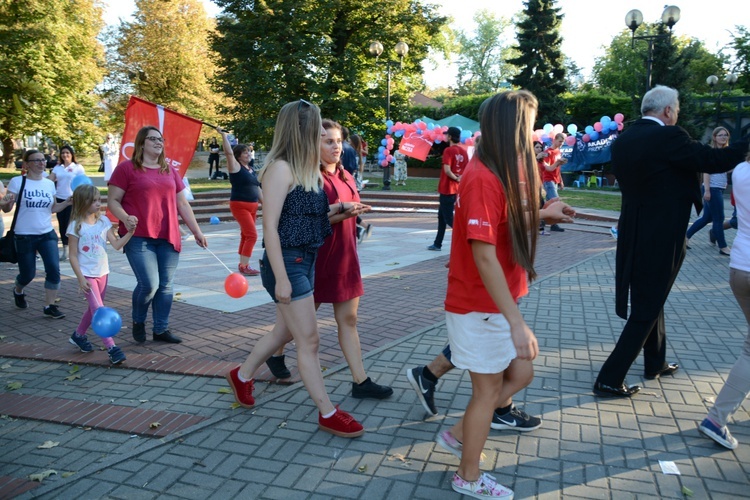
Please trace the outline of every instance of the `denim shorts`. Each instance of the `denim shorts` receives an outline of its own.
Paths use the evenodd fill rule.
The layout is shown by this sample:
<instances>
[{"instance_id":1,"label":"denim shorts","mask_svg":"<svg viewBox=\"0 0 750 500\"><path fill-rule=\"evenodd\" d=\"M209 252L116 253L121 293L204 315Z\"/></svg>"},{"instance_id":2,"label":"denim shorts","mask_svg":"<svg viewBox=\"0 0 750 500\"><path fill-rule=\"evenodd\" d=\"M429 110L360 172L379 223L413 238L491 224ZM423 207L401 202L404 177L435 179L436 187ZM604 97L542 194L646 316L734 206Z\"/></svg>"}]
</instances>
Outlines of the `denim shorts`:
<instances>
[{"instance_id":1,"label":"denim shorts","mask_svg":"<svg viewBox=\"0 0 750 500\"><path fill-rule=\"evenodd\" d=\"M305 298L312 295L314 287L315 263L317 255L317 250L310 250L298 247L292 247L288 248L282 248L282 254L286 272L292 288L291 301ZM275 292L276 280L266 252L264 251L263 257L260 261L260 273L263 285L275 303L280 302L276 299Z\"/></svg>"}]
</instances>

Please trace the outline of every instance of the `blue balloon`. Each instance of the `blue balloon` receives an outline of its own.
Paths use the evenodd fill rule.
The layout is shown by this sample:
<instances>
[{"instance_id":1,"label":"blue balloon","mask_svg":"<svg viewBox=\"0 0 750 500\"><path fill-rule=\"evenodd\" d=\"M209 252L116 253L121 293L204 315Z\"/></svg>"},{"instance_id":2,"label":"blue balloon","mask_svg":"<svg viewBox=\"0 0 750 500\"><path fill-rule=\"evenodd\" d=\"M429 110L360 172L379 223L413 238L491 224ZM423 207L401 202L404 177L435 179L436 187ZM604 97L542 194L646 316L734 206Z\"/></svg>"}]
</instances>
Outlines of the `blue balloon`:
<instances>
[{"instance_id":1,"label":"blue balloon","mask_svg":"<svg viewBox=\"0 0 750 500\"><path fill-rule=\"evenodd\" d=\"M567 128L568 132L570 135L574 135L577 133L578 129L577 125L573 124L569 124Z\"/></svg>"},{"instance_id":2,"label":"blue balloon","mask_svg":"<svg viewBox=\"0 0 750 500\"><path fill-rule=\"evenodd\" d=\"M591 140L594 141L598 140L599 138L599 133L595 131L594 131L589 134Z\"/></svg>"},{"instance_id":3,"label":"blue balloon","mask_svg":"<svg viewBox=\"0 0 750 500\"><path fill-rule=\"evenodd\" d=\"M210 224L215 225L216 225L220 224L220 220L219 217L215 216L212 216L210 219Z\"/></svg>"},{"instance_id":4,"label":"blue balloon","mask_svg":"<svg viewBox=\"0 0 750 500\"><path fill-rule=\"evenodd\" d=\"M392 120L387 120L385 123L388 128L389 128L393 127L394 123Z\"/></svg>"},{"instance_id":5,"label":"blue balloon","mask_svg":"<svg viewBox=\"0 0 750 500\"><path fill-rule=\"evenodd\" d=\"M91 324L92 328L97 335L101 337L111 337L117 334L120 330L122 326L122 319L118 312L112 308L103 306L97 309L93 315Z\"/></svg>"},{"instance_id":6,"label":"blue balloon","mask_svg":"<svg viewBox=\"0 0 750 500\"><path fill-rule=\"evenodd\" d=\"M385 150L385 146L379 146L378 149L379 152L383 152Z\"/></svg>"},{"instance_id":7,"label":"blue balloon","mask_svg":"<svg viewBox=\"0 0 750 500\"><path fill-rule=\"evenodd\" d=\"M463 139L471 137L472 133L470 130L462 130L460 134L460 138L464 138Z\"/></svg>"},{"instance_id":8,"label":"blue balloon","mask_svg":"<svg viewBox=\"0 0 750 500\"><path fill-rule=\"evenodd\" d=\"M611 131L615 131L618 129L618 125L617 122L612 121L610 122L609 123L609 130Z\"/></svg>"},{"instance_id":9,"label":"blue balloon","mask_svg":"<svg viewBox=\"0 0 750 500\"><path fill-rule=\"evenodd\" d=\"M405 131L403 130L397 130L394 135L397 137L400 137L404 135Z\"/></svg>"},{"instance_id":10,"label":"blue balloon","mask_svg":"<svg viewBox=\"0 0 750 500\"><path fill-rule=\"evenodd\" d=\"M381 141L381 145L384 146L388 145L387 144L387 140L386 139L382 139Z\"/></svg>"},{"instance_id":11,"label":"blue balloon","mask_svg":"<svg viewBox=\"0 0 750 500\"><path fill-rule=\"evenodd\" d=\"M435 128L435 124L433 123L428 123L428 130L433 130Z\"/></svg>"},{"instance_id":12,"label":"blue balloon","mask_svg":"<svg viewBox=\"0 0 750 500\"><path fill-rule=\"evenodd\" d=\"M83 174L77 174L71 182L71 188L74 192L77 187L83 185L92 185L93 183L90 178Z\"/></svg>"},{"instance_id":13,"label":"blue balloon","mask_svg":"<svg viewBox=\"0 0 750 500\"><path fill-rule=\"evenodd\" d=\"M611 122L611 118L610 117L605 115L601 117L600 122L604 125L605 123L609 123Z\"/></svg>"},{"instance_id":14,"label":"blue balloon","mask_svg":"<svg viewBox=\"0 0 750 500\"><path fill-rule=\"evenodd\" d=\"M592 132L594 132L594 130L593 126L590 125L585 127L585 132L590 135L591 135Z\"/></svg>"}]
</instances>

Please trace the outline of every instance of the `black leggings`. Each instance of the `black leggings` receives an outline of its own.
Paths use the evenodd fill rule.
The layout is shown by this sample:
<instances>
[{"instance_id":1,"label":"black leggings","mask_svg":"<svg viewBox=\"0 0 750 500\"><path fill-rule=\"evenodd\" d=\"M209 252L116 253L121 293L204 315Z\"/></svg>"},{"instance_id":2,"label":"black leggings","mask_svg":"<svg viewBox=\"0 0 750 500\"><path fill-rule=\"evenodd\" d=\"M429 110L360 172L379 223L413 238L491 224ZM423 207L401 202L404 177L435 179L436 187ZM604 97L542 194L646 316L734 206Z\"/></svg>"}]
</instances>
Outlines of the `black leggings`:
<instances>
[{"instance_id":1,"label":"black leggings","mask_svg":"<svg viewBox=\"0 0 750 500\"><path fill-rule=\"evenodd\" d=\"M209 164L209 176L210 178L215 164L215 168L218 173L219 169L219 154L217 153L210 153L209 156L208 160Z\"/></svg>"},{"instance_id":2,"label":"black leggings","mask_svg":"<svg viewBox=\"0 0 750 500\"><path fill-rule=\"evenodd\" d=\"M69 206L64 209L56 214L58 222L60 236L63 246L67 246L68 242L67 229L70 221L70 217L72 212L72 206ZM60 203L65 202L65 199L56 198L57 202Z\"/></svg>"}]
</instances>

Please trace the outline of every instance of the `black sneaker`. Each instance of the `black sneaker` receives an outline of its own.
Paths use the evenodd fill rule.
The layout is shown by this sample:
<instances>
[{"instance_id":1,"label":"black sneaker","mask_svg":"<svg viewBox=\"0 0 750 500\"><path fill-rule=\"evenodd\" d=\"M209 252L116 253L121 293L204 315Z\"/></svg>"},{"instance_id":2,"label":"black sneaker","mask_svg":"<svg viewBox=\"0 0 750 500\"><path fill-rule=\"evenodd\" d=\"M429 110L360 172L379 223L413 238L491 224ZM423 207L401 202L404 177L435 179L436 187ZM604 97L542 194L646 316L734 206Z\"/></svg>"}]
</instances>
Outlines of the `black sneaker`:
<instances>
[{"instance_id":1,"label":"black sneaker","mask_svg":"<svg viewBox=\"0 0 750 500\"><path fill-rule=\"evenodd\" d=\"M513 406L507 414L501 416L494 412L490 428L497 430L517 430L521 432L528 432L539 428L542 424L541 418L531 416L519 409Z\"/></svg>"},{"instance_id":2,"label":"black sneaker","mask_svg":"<svg viewBox=\"0 0 750 500\"><path fill-rule=\"evenodd\" d=\"M16 293L14 288L13 292L15 304L17 308L24 309L28 308L28 305L26 301L26 297L24 293L18 294Z\"/></svg>"},{"instance_id":3,"label":"black sneaker","mask_svg":"<svg viewBox=\"0 0 750 500\"><path fill-rule=\"evenodd\" d=\"M565 230L565 229L556 224L555 224L550 227L550 231L557 232L564 232Z\"/></svg>"},{"instance_id":4,"label":"black sneaker","mask_svg":"<svg viewBox=\"0 0 750 500\"><path fill-rule=\"evenodd\" d=\"M132 332L133 339L138 343L144 343L146 340L146 336L145 323L133 323Z\"/></svg>"},{"instance_id":5,"label":"black sneaker","mask_svg":"<svg viewBox=\"0 0 750 500\"><path fill-rule=\"evenodd\" d=\"M285 355L279 356L272 356L265 362L274 377L278 379L287 379L291 377L291 373L285 364Z\"/></svg>"},{"instance_id":6,"label":"black sneaker","mask_svg":"<svg viewBox=\"0 0 750 500\"><path fill-rule=\"evenodd\" d=\"M393 391L391 387L380 385L372 381L369 376L365 381L359 384L352 382L352 397L359 399L369 398L374 399L383 399L392 395Z\"/></svg>"},{"instance_id":7,"label":"black sneaker","mask_svg":"<svg viewBox=\"0 0 750 500\"><path fill-rule=\"evenodd\" d=\"M121 363L126 360L126 356L120 348L115 345L108 350L108 354L110 361L112 365L116 365Z\"/></svg>"},{"instance_id":8,"label":"black sneaker","mask_svg":"<svg viewBox=\"0 0 750 500\"><path fill-rule=\"evenodd\" d=\"M44 307L44 315L48 316L54 319L61 319L65 317L65 314L61 312L55 304L53 304Z\"/></svg>"},{"instance_id":9,"label":"black sneaker","mask_svg":"<svg viewBox=\"0 0 750 500\"><path fill-rule=\"evenodd\" d=\"M153 340L167 343L178 344L182 342L180 338L172 334L169 330L165 330L165 331L158 334L153 332Z\"/></svg>"},{"instance_id":10,"label":"black sneaker","mask_svg":"<svg viewBox=\"0 0 750 500\"><path fill-rule=\"evenodd\" d=\"M85 335L81 336L77 336L75 333L70 337L69 342L79 348L81 352L87 353L88 352L92 352L94 349L93 345L90 343Z\"/></svg>"},{"instance_id":11,"label":"black sneaker","mask_svg":"<svg viewBox=\"0 0 750 500\"><path fill-rule=\"evenodd\" d=\"M420 401L425 410L430 414L434 416L438 414L437 410L434 403L434 395L436 384L426 379L423 375L424 367L421 366L413 369L407 369L406 375L410 383L415 390Z\"/></svg>"}]
</instances>

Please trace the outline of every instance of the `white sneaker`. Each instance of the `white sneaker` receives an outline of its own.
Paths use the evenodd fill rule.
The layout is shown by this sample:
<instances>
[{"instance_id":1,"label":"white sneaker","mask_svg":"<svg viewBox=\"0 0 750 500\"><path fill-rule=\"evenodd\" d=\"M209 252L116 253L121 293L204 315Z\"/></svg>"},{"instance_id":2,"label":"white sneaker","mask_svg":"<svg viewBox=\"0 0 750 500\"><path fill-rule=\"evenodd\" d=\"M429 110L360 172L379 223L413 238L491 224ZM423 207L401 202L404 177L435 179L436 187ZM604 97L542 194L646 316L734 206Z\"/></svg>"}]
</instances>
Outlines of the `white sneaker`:
<instances>
[{"instance_id":1,"label":"white sneaker","mask_svg":"<svg viewBox=\"0 0 750 500\"><path fill-rule=\"evenodd\" d=\"M615 227L610 228L610 233L615 240L619 239L618 238L618 229L615 225Z\"/></svg>"},{"instance_id":2,"label":"white sneaker","mask_svg":"<svg viewBox=\"0 0 750 500\"><path fill-rule=\"evenodd\" d=\"M482 473L476 481L470 482L463 479L455 472L451 484L453 490L461 494L471 497L481 499L487 498L509 500L514 499L514 492L508 488L496 482L494 477L486 473Z\"/></svg>"}]
</instances>

